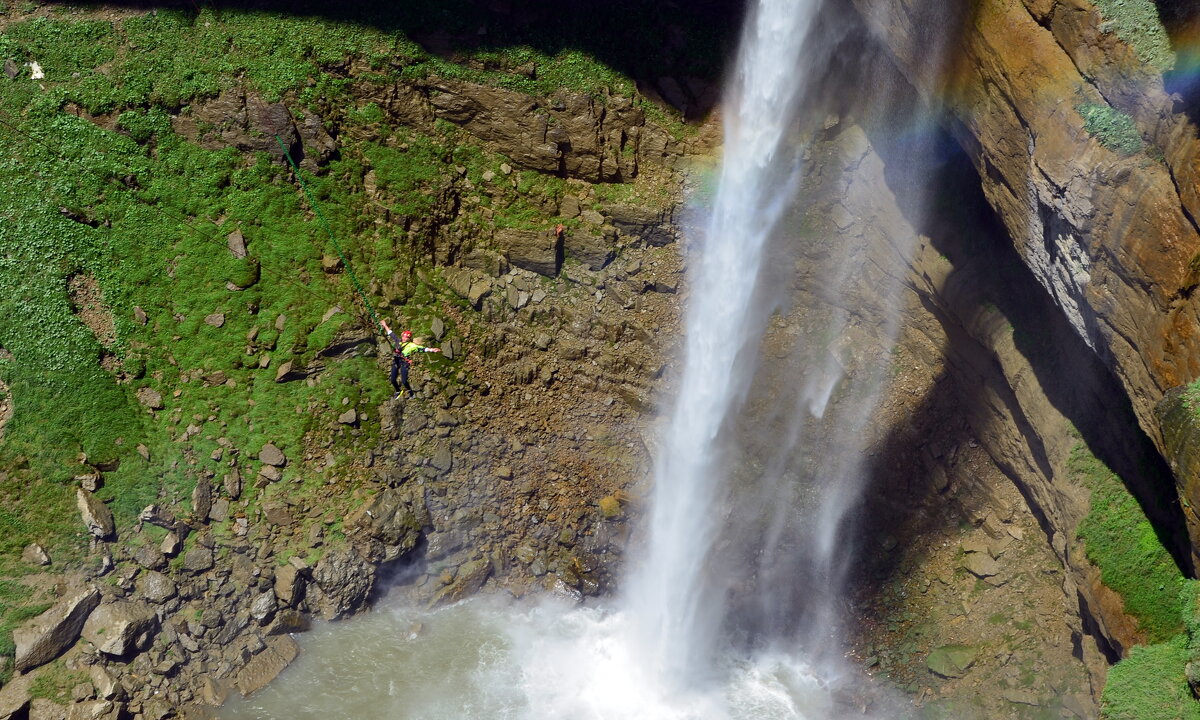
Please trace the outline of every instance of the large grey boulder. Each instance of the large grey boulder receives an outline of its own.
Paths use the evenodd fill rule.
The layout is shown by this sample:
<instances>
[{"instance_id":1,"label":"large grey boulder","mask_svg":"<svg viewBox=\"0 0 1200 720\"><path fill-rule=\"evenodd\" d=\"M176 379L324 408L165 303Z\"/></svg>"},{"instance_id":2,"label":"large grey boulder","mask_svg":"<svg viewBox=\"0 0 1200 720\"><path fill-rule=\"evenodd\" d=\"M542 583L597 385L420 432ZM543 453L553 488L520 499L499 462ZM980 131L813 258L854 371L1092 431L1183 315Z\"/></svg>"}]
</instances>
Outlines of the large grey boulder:
<instances>
[{"instance_id":1,"label":"large grey boulder","mask_svg":"<svg viewBox=\"0 0 1200 720\"><path fill-rule=\"evenodd\" d=\"M511 229L497 230L495 238L498 246L506 252L510 263L514 266L535 272L547 276L556 276L561 266L562 254L562 241L553 231L531 231Z\"/></svg>"},{"instance_id":2,"label":"large grey boulder","mask_svg":"<svg viewBox=\"0 0 1200 720\"><path fill-rule=\"evenodd\" d=\"M323 557L314 570L313 575L316 592L312 593L310 600L325 619L337 619L360 608L366 601L375 580L375 567L369 563L353 548L339 550L332 550Z\"/></svg>"},{"instance_id":3,"label":"large grey boulder","mask_svg":"<svg viewBox=\"0 0 1200 720\"><path fill-rule=\"evenodd\" d=\"M260 624L265 624L271 620L277 608L277 603L275 594L273 590L268 590L258 595L252 600L250 608L250 615Z\"/></svg>"},{"instance_id":4,"label":"large grey boulder","mask_svg":"<svg viewBox=\"0 0 1200 720\"><path fill-rule=\"evenodd\" d=\"M259 452L258 459L263 463L270 466L281 467L285 465L287 461L286 456L278 447L271 443L266 443Z\"/></svg>"},{"instance_id":5,"label":"large grey boulder","mask_svg":"<svg viewBox=\"0 0 1200 720\"><path fill-rule=\"evenodd\" d=\"M152 570L159 570L165 567L167 563L166 558L159 548L149 545L144 545L134 550L133 555L133 559L140 565L145 568Z\"/></svg>"},{"instance_id":6,"label":"large grey boulder","mask_svg":"<svg viewBox=\"0 0 1200 720\"><path fill-rule=\"evenodd\" d=\"M391 561L413 550L419 543L423 529L431 524L429 513L424 502L423 494L409 489L389 489L381 492L358 512L351 516L349 525L362 531L385 546L385 561Z\"/></svg>"},{"instance_id":7,"label":"large grey boulder","mask_svg":"<svg viewBox=\"0 0 1200 720\"><path fill-rule=\"evenodd\" d=\"M79 488L77 492L77 503L82 519L90 534L100 539L112 538L116 533L115 522L112 513L107 506L89 491Z\"/></svg>"},{"instance_id":8,"label":"large grey boulder","mask_svg":"<svg viewBox=\"0 0 1200 720\"><path fill-rule=\"evenodd\" d=\"M183 569L190 573L197 574L212 568L214 564L213 553L211 549L199 545L190 549L184 554L183 561Z\"/></svg>"},{"instance_id":9,"label":"large grey boulder","mask_svg":"<svg viewBox=\"0 0 1200 720\"><path fill-rule=\"evenodd\" d=\"M101 605L89 617L83 628L83 637L97 647L99 651L108 655L119 657L148 648L159 629L159 620L153 607L139 602L118 601Z\"/></svg>"},{"instance_id":10,"label":"large grey boulder","mask_svg":"<svg viewBox=\"0 0 1200 720\"><path fill-rule=\"evenodd\" d=\"M149 571L141 577L139 584L143 597L149 602L158 604L174 598L178 591L176 583L169 577L159 572Z\"/></svg>"},{"instance_id":11,"label":"large grey boulder","mask_svg":"<svg viewBox=\"0 0 1200 720\"><path fill-rule=\"evenodd\" d=\"M98 589L92 586L59 603L21 628L13 631L13 638L16 648L14 666L17 671L24 672L52 660L72 645L78 638L87 618L99 604L101 597Z\"/></svg>"}]
</instances>

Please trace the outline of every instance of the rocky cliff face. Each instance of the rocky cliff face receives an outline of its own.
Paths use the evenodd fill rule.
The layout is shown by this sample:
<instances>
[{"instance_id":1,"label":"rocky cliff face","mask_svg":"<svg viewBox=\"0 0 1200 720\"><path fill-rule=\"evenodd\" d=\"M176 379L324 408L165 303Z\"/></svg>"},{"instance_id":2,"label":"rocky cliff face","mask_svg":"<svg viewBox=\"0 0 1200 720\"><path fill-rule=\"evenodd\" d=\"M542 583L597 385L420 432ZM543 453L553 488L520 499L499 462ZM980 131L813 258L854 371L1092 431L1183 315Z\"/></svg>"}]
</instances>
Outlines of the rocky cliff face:
<instances>
[{"instance_id":1,"label":"rocky cliff face","mask_svg":"<svg viewBox=\"0 0 1200 720\"><path fill-rule=\"evenodd\" d=\"M361 611L395 585L419 604L450 603L480 591L551 592L576 601L611 590L645 480L650 416L671 357L681 302L681 171L691 155L713 151L714 127L670 128L665 113L652 120L636 91L581 92L560 88L546 95L433 74L407 77L399 60L387 73L357 60L320 69L348 87L356 109L321 98L314 107L290 92L273 99L242 81L162 111L156 137L140 136L148 151L165 138L232 157L238 167L283 168L280 141L313 183L328 180L348 196L350 258L330 252L297 273L315 287L363 281L367 300L398 327L410 322L443 356L412 367L412 399L370 393L387 375L391 351L335 305L290 343L278 340L304 310L259 315L261 293L293 281L274 272L249 224L217 230L217 251L246 271L213 287L224 307L204 309L199 331L223 334L213 347L233 349L196 367L171 357L164 371L124 376L110 355L113 383L138 382L133 407L147 427L166 428L171 440L161 449L122 440L127 464L163 461L189 478L185 492L151 491L155 501L134 518L110 511L120 463L92 461L75 480L81 524L94 540L75 563L30 544L24 562L53 572L31 599L53 606L15 633L15 679L0 690L0 718L66 710L29 695L30 683L88 682L86 709L95 717L158 717L219 704L234 690L247 694L263 686L297 655L289 634L306 629L313 618L340 619ZM295 414L309 416L296 443L238 441L229 407L254 383L284 395L322 397L295 405ZM106 304L97 288L86 306L95 317L141 329L182 322L186 311L159 316L160 308ZM66 104L61 112L105 133L122 133L118 115ZM394 261L378 272L353 246L368 236ZM0 434L24 401L0 382ZM201 412L183 414L178 400L195 392L220 395ZM104 12L99 25L141 20L140 13ZM351 154L362 165L343 175L332 168ZM538 69L533 63L513 69L513 78L528 80ZM69 219L96 230L86 206Z\"/></svg>"},{"instance_id":2,"label":"rocky cliff face","mask_svg":"<svg viewBox=\"0 0 1200 720\"><path fill-rule=\"evenodd\" d=\"M1192 381L1200 371L1197 305L1193 295L1198 279L1195 259L1199 250L1197 181L1200 153L1195 125L1164 87L1161 73L1111 29L1112 23L1087 0L1038 1L988 0L948 10L934 4L855 3L876 33L891 48L899 64L930 102L943 103L956 120L956 134L977 168L986 195L1022 257L1078 335L1119 378L1142 428L1168 457L1167 433L1154 409L1170 389ZM932 27L953 37L948 80L929 80L922 43ZM1178 477L1193 545L1200 548L1200 520L1195 513L1194 484L1184 470ZM1097 121L1099 116L1119 125L1126 118L1124 144Z\"/></svg>"}]
</instances>

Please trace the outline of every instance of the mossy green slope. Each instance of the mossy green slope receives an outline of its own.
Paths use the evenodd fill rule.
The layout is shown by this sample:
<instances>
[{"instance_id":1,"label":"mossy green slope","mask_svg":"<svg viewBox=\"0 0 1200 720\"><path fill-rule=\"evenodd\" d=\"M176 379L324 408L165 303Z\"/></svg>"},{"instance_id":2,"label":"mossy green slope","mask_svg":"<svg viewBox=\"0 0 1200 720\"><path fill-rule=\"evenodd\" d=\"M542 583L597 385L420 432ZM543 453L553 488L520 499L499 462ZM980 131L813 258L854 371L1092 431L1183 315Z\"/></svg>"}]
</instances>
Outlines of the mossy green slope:
<instances>
[{"instance_id":1,"label":"mossy green slope","mask_svg":"<svg viewBox=\"0 0 1200 720\"><path fill-rule=\"evenodd\" d=\"M156 11L116 19L64 6L25 20L4 19L0 58L41 65L47 76L34 81L28 67L0 82L0 378L9 387L15 410L0 446L0 576L11 578L33 571L18 560L30 541L48 545L59 569L83 560L88 544L75 507L75 475L95 463L116 464L98 494L111 506L124 533L145 504L164 501L185 506L199 476L219 483L234 461L244 468L265 442L275 442L290 458L303 458L314 437L334 460L356 454L371 441L371 422L351 434L339 431L334 420L346 403L369 408L391 393L371 343L327 365L318 382L275 382L275 370L286 360L305 367L338 335L369 337L373 331L345 273L326 273L321 258L335 254L286 167L268 155L198 147L172 130L171 115L187 104L239 86L270 100L285 98L293 112L336 113L342 130L337 159L307 181L353 267L387 315L422 332L440 303L456 303L431 266L427 237L379 217L426 218L452 182L480 182L487 170L498 174L506 159L479 147L455 127L440 122L433 130L384 126L378 107L357 106L352 85L437 74L546 93L563 86L582 92L635 92L632 81L577 50L541 51L525 46L477 48L459 64L428 53L389 23L370 24L232 10ZM541 220L538 198L563 192L559 178L520 173L516 187L455 219L466 227L531 227ZM113 338L97 338L72 305L67 283L79 275L94 281L113 320ZM44 606L14 582L0 593L0 654L11 654L10 628ZM285 473L304 487L356 482L337 463L299 478L294 463ZM422 370L440 382L455 382L455 363L431 357ZM236 229L244 236L250 256L234 258L225 238ZM164 407L152 413L137 400L142 387L160 393ZM364 175L372 169L387 207L365 195ZM537 62L537 76L507 72L516 64ZM352 79L344 72L350 62L365 69ZM145 312L145 324L135 321L135 307Z\"/></svg>"},{"instance_id":2,"label":"mossy green slope","mask_svg":"<svg viewBox=\"0 0 1200 720\"><path fill-rule=\"evenodd\" d=\"M1167 640L1183 630L1183 609L1180 599L1180 590L1185 579L1136 500L1116 475L1082 445L1077 445L1072 453L1068 467L1075 479L1091 489L1091 511L1078 527L1077 534L1084 542L1088 558L1100 569L1103 583L1123 596L1126 611L1135 617L1151 642Z\"/></svg>"}]
</instances>

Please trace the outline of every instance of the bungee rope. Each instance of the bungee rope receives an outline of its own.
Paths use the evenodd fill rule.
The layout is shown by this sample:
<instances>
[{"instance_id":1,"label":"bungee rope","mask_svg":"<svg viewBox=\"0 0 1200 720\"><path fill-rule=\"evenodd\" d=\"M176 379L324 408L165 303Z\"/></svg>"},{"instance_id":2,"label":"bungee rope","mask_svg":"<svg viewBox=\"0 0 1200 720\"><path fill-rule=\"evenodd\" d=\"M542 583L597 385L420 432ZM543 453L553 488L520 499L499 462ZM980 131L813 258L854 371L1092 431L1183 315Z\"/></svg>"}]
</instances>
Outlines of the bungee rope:
<instances>
[{"instance_id":1,"label":"bungee rope","mask_svg":"<svg viewBox=\"0 0 1200 720\"><path fill-rule=\"evenodd\" d=\"M296 178L310 206L320 221L344 266L358 294L364 303L375 326L380 326L380 321L356 276L348 259L342 250L319 206L310 192L301 174L297 165L279 136L275 135L277 141L285 158L291 167Z\"/></svg>"}]
</instances>

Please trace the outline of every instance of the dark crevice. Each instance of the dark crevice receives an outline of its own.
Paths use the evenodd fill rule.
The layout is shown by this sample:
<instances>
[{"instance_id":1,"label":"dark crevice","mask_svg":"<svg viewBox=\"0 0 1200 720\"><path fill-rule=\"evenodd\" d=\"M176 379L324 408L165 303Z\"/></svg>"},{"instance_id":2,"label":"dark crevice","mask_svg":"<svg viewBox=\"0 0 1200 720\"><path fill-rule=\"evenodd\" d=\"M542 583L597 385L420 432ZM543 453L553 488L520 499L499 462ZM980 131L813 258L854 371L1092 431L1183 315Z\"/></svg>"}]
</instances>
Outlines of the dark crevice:
<instances>
[{"instance_id":1,"label":"dark crevice","mask_svg":"<svg viewBox=\"0 0 1200 720\"><path fill-rule=\"evenodd\" d=\"M1016 251L1001 222L984 197L975 170L965 155L947 159L946 166L931 187L935 208L929 215L928 232L935 248L955 259L956 273L965 273L987 302L992 303L1012 323L1014 344L1031 366L1044 393L1057 410L1073 422L1088 449L1119 475L1155 527L1156 531L1184 574L1192 576L1191 552L1184 519L1170 470L1140 427L1123 387L1098 355L1105 347L1089 348ZM1092 338L1097 337L1095 316L1085 312L1084 319Z\"/></svg>"},{"instance_id":2,"label":"dark crevice","mask_svg":"<svg viewBox=\"0 0 1200 720\"><path fill-rule=\"evenodd\" d=\"M1111 666L1121 660L1122 653L1121 648L1113 645L1101 629L1086 599L1082 594L1077 592L1077 598L1084 633L1095 639L1098 648Z\"/></svg>"}]
</instances>

